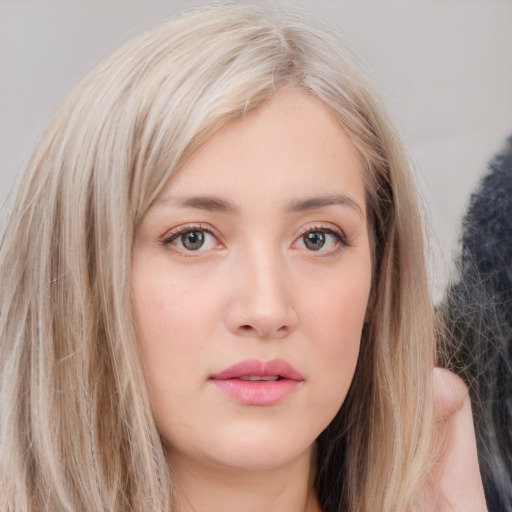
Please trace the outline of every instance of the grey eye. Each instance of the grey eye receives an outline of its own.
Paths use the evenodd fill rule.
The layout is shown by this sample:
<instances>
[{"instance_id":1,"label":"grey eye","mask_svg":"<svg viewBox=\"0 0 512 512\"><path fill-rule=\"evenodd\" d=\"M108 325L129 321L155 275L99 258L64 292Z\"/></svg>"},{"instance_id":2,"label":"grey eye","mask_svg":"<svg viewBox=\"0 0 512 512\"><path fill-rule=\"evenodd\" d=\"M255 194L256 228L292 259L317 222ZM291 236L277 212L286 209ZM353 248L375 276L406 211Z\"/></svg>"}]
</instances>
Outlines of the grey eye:
<instances>
[{"instance_id":1,"label":"grey eye","mask_svg":"<svg viewBox=\"0 0 512 512\"><path fill-rule=\"evenodd\" d=\"M325 244L326 238L325 233L319 232L310 232L303 235L304 244L306 248L313 251L317 251L321 249Z\"/></svg>"},{"instance_id":2,"label":"grey eye","mask_svg":"<svg viewBox=\"0 0 512 512\"><path fill-rule=\"evenodd\" d=\"M184 226L177 227L174 233L172 233L162 241L163 245L182 253L190 255L195 252L200 253L214 249L219 247L218 240L214 234L209 229L198 226Z\"/></svg>"},{"instance_id":3,"label":"grey eye","mask_svg":"<svg viewBox=\"0 0 512 512\"><path fill-rule=\"evenodd\" d=\"M200 249L203 245L205 241L205 237L204 232L200 231L191 231L181 235L181 242L184 248L188 250L194 251Z\"/></svg>"}]
</instances>

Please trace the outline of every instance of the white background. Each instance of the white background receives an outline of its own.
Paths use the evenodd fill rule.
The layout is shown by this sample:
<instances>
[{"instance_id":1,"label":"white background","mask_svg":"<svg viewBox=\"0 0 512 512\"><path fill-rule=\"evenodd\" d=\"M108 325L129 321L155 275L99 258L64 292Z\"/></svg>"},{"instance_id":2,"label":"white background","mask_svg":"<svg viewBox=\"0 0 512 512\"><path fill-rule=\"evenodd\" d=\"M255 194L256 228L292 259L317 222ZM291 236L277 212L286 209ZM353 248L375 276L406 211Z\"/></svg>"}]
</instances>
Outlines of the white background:
<instances>
[{"instance_id":1,"label":"white background","mask_svg":"<svg viewBox=\"0 0 512 512\"><path fill-rule=\"evenodd\" d=\"M512 0L422 0L396 1L292 0L282 3L293 3L338 26L352 41L365 60L397 120L410 148L419 184L430 220L432 233L434 297L439 298L450 274L451 263L456 254L461 222L471 193L486 170L486 163L501 146L503 140L512 130ZM68 93L101 59L132 36L185 8L193 7L197 2L170 0L0 0L0 203L8 199L11 188L53 112Z\"/></svg>"}]
</instances>

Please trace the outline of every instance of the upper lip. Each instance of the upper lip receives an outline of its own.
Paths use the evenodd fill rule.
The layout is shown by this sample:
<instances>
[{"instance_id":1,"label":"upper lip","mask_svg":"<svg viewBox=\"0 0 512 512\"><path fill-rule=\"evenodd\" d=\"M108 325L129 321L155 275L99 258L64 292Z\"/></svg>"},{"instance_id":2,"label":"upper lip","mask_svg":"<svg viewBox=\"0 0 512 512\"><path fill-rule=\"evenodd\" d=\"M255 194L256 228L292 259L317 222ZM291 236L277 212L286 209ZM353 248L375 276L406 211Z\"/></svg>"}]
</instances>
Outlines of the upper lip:
<instances>
[{"instance_id":1,"label":"upper lip","mask_svg":"<svg viewBox=\"0 0 512 512\"><path fill-rule=\"evenodd\" d=\"M301 373L289 363L281 359L275 359L267 361L262 361L255 359L251 359L242 361L231 366L218 373L211 376L212 380L224 380L240 378L246 376L264 377L265 376L276 376L287 379L299 381L303 380Z\"/></svg>"}]
</instances>

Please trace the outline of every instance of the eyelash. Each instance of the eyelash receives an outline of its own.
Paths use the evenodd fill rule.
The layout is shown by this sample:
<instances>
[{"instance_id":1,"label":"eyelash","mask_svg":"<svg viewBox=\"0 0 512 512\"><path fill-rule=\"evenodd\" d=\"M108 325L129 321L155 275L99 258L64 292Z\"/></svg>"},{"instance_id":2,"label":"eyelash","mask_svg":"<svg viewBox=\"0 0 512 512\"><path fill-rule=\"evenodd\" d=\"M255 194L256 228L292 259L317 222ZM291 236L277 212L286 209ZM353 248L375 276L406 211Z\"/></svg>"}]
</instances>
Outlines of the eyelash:
<instances>
[{"instance_id":1,"label":"eyelash","mask_svg":"<svg viewBox=\"0 0 512 512\"><path fill-rule=\"evenodd\" d=\"M180 226L174 229L169 233L161 240L161 244L166 247L172 247L172 243L181 236L193 232L200 232L207 233L217 239L219 238L219 235L215 233L209 225L199 224L192 224ZM189 256L193 256L194 251L190 251L179 249L174 249L174 251L183 255Z\"/></svg>"},{"instance_id":2,"label":"eyelash","mask_svg":"<svg viewBox=\"0 0 512 512\"><path fill-rule=\"evenodd\" d=\"M334 250L328 251L326 255L336 254L341 250L348 247L352 247L351 243L345 235L341 232L335 229L323 226L310 226L301 231L299 235L294 243L295 243L306 235L313 233L321 233L326 234L333 235L336 240L337 247L334 248ZM323 254L323 251L318 251L317 254ZM315 253L315 250L310 252Z\"/></svg>"},{"instance_id":3,"label":"eyelash","mask_svg":"<svg viewBox=\"0 0 512 512\"><path fill-rule=\"evenodd\" d=\"M194 256L196 251L183 249L173 248L173 242L181 236L193 232L203 232L209 234L218 240L219 236L209 225L199 224L191 224L177 227L165 236L161 241L162 246L170 248L173 252L178 253L183 256L190 257ZM335 236L337 247L326 254L334 254L347 247L353 246L344 234L334 229L323 226L310 226L301 231L295 240L294 244L306 235L313 233L321 233ZM323 251L315 251L311 250L312 253L323 254Z\"/></svg>"}]
</instances>

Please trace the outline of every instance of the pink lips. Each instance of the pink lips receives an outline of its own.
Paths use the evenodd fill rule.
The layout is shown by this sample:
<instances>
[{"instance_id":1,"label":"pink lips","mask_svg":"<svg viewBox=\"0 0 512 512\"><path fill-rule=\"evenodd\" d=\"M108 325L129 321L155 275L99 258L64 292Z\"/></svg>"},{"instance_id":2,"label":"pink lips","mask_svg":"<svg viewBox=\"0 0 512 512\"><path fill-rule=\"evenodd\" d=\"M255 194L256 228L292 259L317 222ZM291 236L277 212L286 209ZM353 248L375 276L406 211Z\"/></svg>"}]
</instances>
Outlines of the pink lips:
<instances>
[{"instance_id":1,"label":"pink lips","mask_svg":"<svg viewBox=\"0 0 512 512\"><path fill-rule=\"evenodd\" d=\"M222 391L239 402L246 405L272 405L281 401L295 390L298 385L302 382L303 378L299 371L285 361L280 359L264 362L254 359L240 362L210 377L210 381Z\"/></svg>"}]
</instances>

